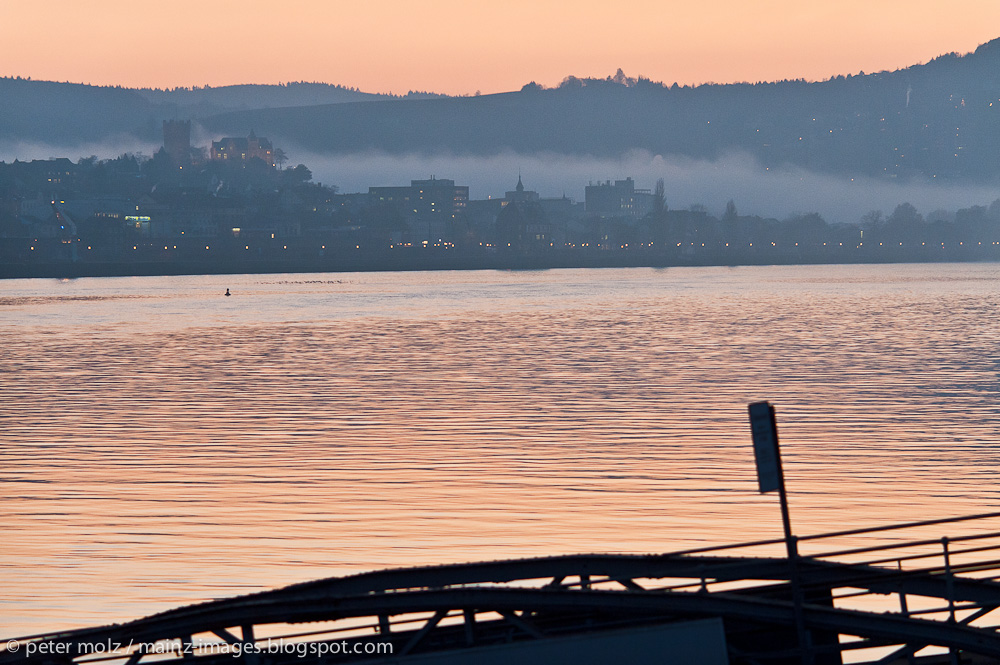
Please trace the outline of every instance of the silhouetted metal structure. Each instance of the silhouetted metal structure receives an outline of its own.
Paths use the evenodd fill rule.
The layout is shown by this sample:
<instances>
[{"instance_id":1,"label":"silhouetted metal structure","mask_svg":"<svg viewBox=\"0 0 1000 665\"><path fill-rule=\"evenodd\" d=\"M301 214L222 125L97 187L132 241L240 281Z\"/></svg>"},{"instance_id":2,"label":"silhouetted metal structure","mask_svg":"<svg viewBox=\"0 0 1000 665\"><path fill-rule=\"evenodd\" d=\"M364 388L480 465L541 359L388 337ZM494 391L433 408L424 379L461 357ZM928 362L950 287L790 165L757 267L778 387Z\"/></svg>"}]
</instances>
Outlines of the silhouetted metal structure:
<instances>
[{"instance_id":1,"label":"silhouetted metal structure","mask_svg":"<svg viewBox=\"0 0 1000 665\"><path fill-rule=\"evenodd\" d=\"M607 662L607 653L618 653L620 662L727 662L736 664L841 663L846 652L882 648L882 653L858 652L863 663L1000 663L1000 635L988 620L1000 602L1000 540L1000 512L967 517L838 532L798 538L797 568L803 594L802 619L810 637L805 654L797 636L790 559L763 555L781 549L784 539L657 555L577 555L381 571L298 584L281 589L184 607L127 623L20 639L17 650L0 650L0 665L43 665L115 662L132 665L164 659L155 653L183 643L191 647L171 657L208 665L233 662L233 648L250 665L353 662L378 663ZM952 538L901 539L901 531L920 532L959 522L975 532ZM119 647L116 652L93 653L95 643Z\"/></svg>"}]
</instances>

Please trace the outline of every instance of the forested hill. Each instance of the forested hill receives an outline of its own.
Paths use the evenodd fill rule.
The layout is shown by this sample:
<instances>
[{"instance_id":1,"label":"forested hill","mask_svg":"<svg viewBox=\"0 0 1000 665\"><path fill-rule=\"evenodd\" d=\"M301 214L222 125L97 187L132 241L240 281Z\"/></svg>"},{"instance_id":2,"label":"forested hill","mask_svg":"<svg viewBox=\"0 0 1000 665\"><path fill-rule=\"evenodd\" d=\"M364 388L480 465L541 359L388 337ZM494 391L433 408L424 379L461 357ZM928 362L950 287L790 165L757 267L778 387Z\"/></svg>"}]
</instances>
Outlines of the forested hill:
<instances>
[{"instance_id":1,"label":"forested hill","mask_svg":"<svg viewBox=\"0 0 1000 665\"><path fill-rule=\"evenodd\" d=\"M253 127L260 132L316 152L339 153L373 149L389 152L435 152L489 154L504 150L614 156L633 149L708 160L733 151L750 153L767 166L789 164L827 173L907 177L920 174L941 179L996 182L1000 175L1000 40L995 40L966 55L949 54L899 71L842 76L821 82L796 81L680 87L618 77L601 80L568 79L555 90L529 84L519 92L478 97L383 102L376 105L354 103L305 108L258 110L225 114L203 120L212 132L233 133Z\"/></svg>"},{"instance_id":2,"label":"forested hill","mask_svg":"<svg viewBox=\"0 0 1000 665\"><path fill-rule=\"evenodd\" d=\"M0 142L27 142L70 147L105 140L116 135L125 135L150 140L157 119L154 107L135 90L12 78L0 78Z\"/></svg>"},{"instance_id":3,"label":"forested hill","mask_svg":"<svg viewBox=\"0 0 1000 665\"><path fill-rule=\"evenodd\" d=\"M242 86L154 91L0 78L0 146L25 141L63 147L72 156L72 146L133 138L157 145L163 118L191 118L211 136L244 136L252 129L287 149L329 154L376 150L392 153L494 154L505 151L575 155L617 156L632 150L710 160L732 152L749 153L767 167L790 165L847 176L924 177L966 182L1000 182L1000 40L994 40L965 55L951 54L898 71L842 76L820 82L791 81L678 87L618 75L607 79L568 79L552 90L529 83L519 92L470 97L428 98L420 93L392 99L337 86L304 83L279 86Z\"/></svg>"},{"instance_id":4,"label":"forested hill","mask_svg":"<svg viewBox=\"0 0 1000 665\"><path fill-rule=\"evenodd\" d=\"M240 85L213 87L158 89L136 89L0 77L0 141L19 141L71 147L77 145L97 143L109 139L121 140L132 137L146 141L160 141L163 119L196 119L234 110L321 105L390 99L418 99L438 96L427 93L412 92L402 97L367 93L337 85L302 82L279 85Z\"/></svg>"},{"instance_id":5,"label":"forested hill","mask_svg":"<svg viewBox=\"0 0 1000 665\"><path fill-rule=\"evenodd\" d=\"M307 106L393 99L414 99L439 97L439 95L423 92L410 92L403 96L367 93L356 89L323 83L301 82L292 82L280 85L251 84L214 87L208 86L196 88L177 88L168 90L150 89L140 89L136 91L153 104L175 108L178 112L185 110L200 116L235 109L247 109Z\"/></svg>"}]
</instances>

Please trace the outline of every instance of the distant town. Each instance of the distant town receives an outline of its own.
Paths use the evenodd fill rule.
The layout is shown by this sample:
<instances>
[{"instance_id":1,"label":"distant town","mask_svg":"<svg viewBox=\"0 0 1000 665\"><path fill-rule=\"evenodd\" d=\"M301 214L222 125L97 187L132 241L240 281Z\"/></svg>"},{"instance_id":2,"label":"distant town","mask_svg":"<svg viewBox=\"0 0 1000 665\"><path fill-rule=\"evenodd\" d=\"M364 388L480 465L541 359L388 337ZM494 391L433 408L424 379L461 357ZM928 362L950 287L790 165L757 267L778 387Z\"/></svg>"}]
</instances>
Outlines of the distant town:
<instances>
[{"instance_id":1,"label":"distant town","mask_svg":"<svg viewBox=\"0 0 1000 665\"><path fill-rule=\"evenodd\" d=\"M650 266L996 260L1000 259L1000 201L953 211L937 210L924 215L903 201L889 215L875 210L853 224L830 225L816 212L780 219L741 215L732 200L718 219L698 205L677 209L670 207L663 179L643 189L630 177L586 184L584 201L540 195L519 173L511 173L510 190L501 198L471 199L469 187L453 179L432 176L402 184L373 184L366 192L342 193L334 186L315 183L307 165L288 166L285 151L251 129L246 136L223 138L206 147L192 146L190 120L167 120L162 123L163 146L150 158L128 153L113 159L87 158L0 162L0 277L64 277L105 275L474 268L526 268L646 265Z\"/></svg>"}]
</instances>

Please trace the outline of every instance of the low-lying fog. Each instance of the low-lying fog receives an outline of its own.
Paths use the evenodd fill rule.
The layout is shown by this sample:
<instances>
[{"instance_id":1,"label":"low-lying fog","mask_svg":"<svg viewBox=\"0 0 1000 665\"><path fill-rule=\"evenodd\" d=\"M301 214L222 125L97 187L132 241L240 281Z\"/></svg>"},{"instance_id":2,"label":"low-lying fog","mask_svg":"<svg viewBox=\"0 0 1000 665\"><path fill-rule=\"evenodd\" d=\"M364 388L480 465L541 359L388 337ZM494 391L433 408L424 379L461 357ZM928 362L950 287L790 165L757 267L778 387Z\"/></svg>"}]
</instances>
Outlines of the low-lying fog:
<instances>
[{"instance_id":1,"label":"low-lying fog","mask_svg":"<svg viewBox=\"0 0 1000 665\"><path fill-rule=\"evenodd\" d=\"M290 164L305 163L312 171L314 180L338 186L340 192L365 192L370 185L404 185L412 179L447 178L470 186L470 198L503 197L505 192L514 188L520 173L526 189L537 191L542 198L565 196L583 202L586 184L632 177L638 189L653 189L658 178L665 179L665 198L669 208L686 208L699 203L716 216L721 215L729 198L734 200L739 213L781 218L800 212L819 212L829 223L855 223L870 210L881 209L888 215L901 202L911 202L923 215L938 209L949 210L987 204L1000 197L1000 187L927 181L893 181L823 175L792 167L767 170L748 155L734 154L715 161L700 161L636 151L616 159L544 154L529 155L506 153L488 157L441 155L395 155L372 153L331 156L289 151Z\"/></svg>"},{"instance_id":2,"label":"low-lying fog","mask_svg":"<svg viewBox=\"0 0 1000 665\"><path fill-rule=\"evenodd\" d=\"M1000 196L1000 186L973 185L927 179L908 181L825 175L793 167L767 169L746 154L733 154L710 162L634 151L616 159L550 154L525 154L503 153L491 156L468 156L437 154L396 155L378 152L336 155L320 154L287 146L288 167L303 163L312 171L314 181L336 186L341 193L366 192L370 186L407 185L410 180L434 177L455 180L457 184L470 186L470 199L501 197L515 186L519 172L527 189L536 191L544 198L565 196L583 202L586 184L632 177L639 189L654 189L657 178L664 178L666 203L673 210L701 203L712 214L720 216L728 200L733 198L739 213L782 218L794 213L819 212L829 223L854 223L871 210L879 209L888 214L901 202L911 202L923 215L939 209L952 211L974 205L987 205ZM105 160L129 151L152 155L160 145L136 143L135 139L124 137L114 142L68 148L36 144L0 144L0 160L7 162L65 156L73 160L92 155Z\"/></svg>"}]
</instances>

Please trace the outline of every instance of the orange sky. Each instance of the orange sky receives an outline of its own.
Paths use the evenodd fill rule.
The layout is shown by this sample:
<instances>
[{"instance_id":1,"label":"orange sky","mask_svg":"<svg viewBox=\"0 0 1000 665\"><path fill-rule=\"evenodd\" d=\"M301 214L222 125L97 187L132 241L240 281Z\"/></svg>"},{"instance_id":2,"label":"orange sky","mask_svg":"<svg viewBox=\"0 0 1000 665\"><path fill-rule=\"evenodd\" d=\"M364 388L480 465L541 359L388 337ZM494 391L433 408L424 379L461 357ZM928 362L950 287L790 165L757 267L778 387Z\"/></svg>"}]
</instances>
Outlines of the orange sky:
<instances>
[{"instance_id":1,"label":"orange sky","mask_svg":"<svg viewBox=\"0 0 1000 665\"><path fill-rule=\"evenodd\" d=\"M507 0L501 3L460 0L370 0L352 5L332 0L197 0L174 0L157 5L133 0L47 0L0 0L0 75L104 84L163 87L305 80L338 83L371 91L429 90L453 94L514 90L531 80L554 86L566 75L606 77L620 67L628 74L684 83L791 78L823 79L835 74L895 69L951 51L966 52L1000 35L1000 2L993 0L845 0L818 3L799 0L703 0L683 3L666 0L601 1Z\"/></svg>"}]
</instances>

